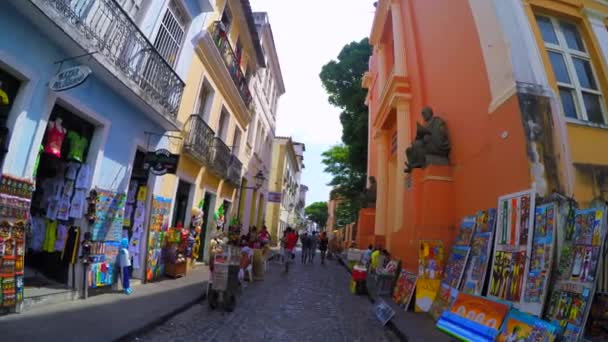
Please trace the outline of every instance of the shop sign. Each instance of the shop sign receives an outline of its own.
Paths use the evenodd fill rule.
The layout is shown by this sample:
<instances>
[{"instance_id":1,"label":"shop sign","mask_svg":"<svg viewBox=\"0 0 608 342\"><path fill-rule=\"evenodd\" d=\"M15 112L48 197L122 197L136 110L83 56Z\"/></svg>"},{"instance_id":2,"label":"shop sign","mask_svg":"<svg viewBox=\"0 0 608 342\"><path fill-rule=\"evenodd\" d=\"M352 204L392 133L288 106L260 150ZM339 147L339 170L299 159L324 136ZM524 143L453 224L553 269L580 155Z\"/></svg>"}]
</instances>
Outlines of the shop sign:
<instances>
[{"instance_id":1,"label":"shop sign","mask_svg":"<svg viewBox=\"0 0 608 342\"><path fill-rule=\"evenodd\" d=\"M160 149L155 151L147 153L143 164L144 170L149 171L154 175L176 174L177 168L179 161L179 155L170 153L167 149Z\"/></svg>"},{"instance_id":2,"label":"shop sign","mask_svg":"<svg viewBox=\"0 0 608 342\"><path fill-rule=\"evenodd\" d=\"M75 66L64 70L57 73L49 82L49 88L54 91L57 92L68 90L76 87L84 83L89 76L93 72L90 68L86 66Z\"/></svg>"},{"instance_id":3,"label":"shop sign","mask_svg":"<svg viewBox=\"0 0 608 342\"><path fill-rule=\"evenodd\" d=\"M374 311L376 318L380 321L383 326L395 315L395 312L387 303L380 299L376 303L374 307Z\"/></svg>"},{"instance_id":4,"label":"shop sign","mask_svg":"<svg viewBox=\"0 0 608 342\"><path fill-rule=\"evenodd\" d=\"M282 194L279 192L268 192L267 198L268 196L268 202L275 203L280 203L281 201Z\"/></svg>"}]
</instances>

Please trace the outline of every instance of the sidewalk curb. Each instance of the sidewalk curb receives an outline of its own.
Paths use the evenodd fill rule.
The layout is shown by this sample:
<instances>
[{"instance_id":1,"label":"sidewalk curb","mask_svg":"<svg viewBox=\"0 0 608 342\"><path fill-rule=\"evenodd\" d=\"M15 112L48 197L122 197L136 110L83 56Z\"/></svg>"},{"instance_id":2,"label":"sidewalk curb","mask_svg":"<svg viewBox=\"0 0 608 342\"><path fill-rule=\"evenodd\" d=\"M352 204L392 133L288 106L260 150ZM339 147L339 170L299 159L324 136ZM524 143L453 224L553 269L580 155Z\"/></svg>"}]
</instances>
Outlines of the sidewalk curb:
<instances>
[{"instance_id":1,"label":"sidewalk curb","mask_svg":"<svg viewBox=\"0 0 608 342\"><path fill-rule=\"evenodd\" d=\"M199 296L192 300L177 308L142 326L133 330L118 338L113 341L118 342L123 342L130 341L144 334L154 328L166 322L173 317L189 309L195 305L205 300L207 293L205 292ZM208 283L206 280L203 284L203 288L208 288Z\"/></svg>"},{"instance_id":2,"label":"sidewalk curb","mask_svg":"<svg viewBox=\"0 0 608 342\"><path fill-rule=\"evenodd\" d=\"M386 327L392 331L402 342L407 342L408 340L407 335L396 326L392 321L388 321L385 326ZM337 259L339 264L340 263L343 267L344 265L345 270L350 274L350 269L349 271L348 267L338 255ZM370 295L367 291L366 295L370 302L374 305L375 301L371 294Z\"/></svg>"}]
</instances>

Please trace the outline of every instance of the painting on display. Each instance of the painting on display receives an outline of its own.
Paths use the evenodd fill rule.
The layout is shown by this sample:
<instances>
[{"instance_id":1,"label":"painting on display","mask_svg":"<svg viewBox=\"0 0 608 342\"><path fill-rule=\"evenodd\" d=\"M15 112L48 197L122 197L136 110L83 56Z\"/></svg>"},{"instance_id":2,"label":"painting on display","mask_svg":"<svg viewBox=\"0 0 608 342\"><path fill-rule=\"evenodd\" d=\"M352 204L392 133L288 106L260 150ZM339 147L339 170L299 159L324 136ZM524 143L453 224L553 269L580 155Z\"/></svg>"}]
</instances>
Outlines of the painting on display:
<instances>
[{"instance_id":1,"label":"painting on display","mask_svg":"<svg viewBox=\"0 0 608 342\"><path fill-rule=\"evenodd\" d=\"M531 248L534 218L535 198L533 190L529 190L513 194L506 195L499 198L497 212L497 222L494 243L494 257L491 270L488 296L512 302L518 309L523 297L524 284L526 283L526 272L529 262L529 252Z\"/></svg>"},{"instance_id":2,"label":"painting on display","mask_svg":"<svg viewBox=\"0 0 608 342\"><path fill-rule=\"evenodd\" d=\"M536 207L535 212L535 222L531 255L527 277L524 292L524 299L522 305L521 310L536 316L541 316L550 278L551 268L553 264L553 256L555 240L555 234L557 230L557 217L559 206L553 202Z\"/></svg>"},{"instance_id":3,"label":"painting on display","mask_svg":"<svg viewBox=\"0 0 608 342\"><path fill-rule=\"evenodd\" d=\"M164 273L164 261L162 248L164 240L165 233L168 229L169 214L171 202L170 199L156 196L152 201L152 210L150 218L150 228L148 243L147 260L146 279L149 281L161 277Z\"/></svg>"},{"instance_id":4,"label":"painting on display","mask_svg":"<svg viewBox=\"0 0 608 342\"><path fill-rule=\"evenodd\" d=\"M594 295L601 261L600 253L603 249L606 232L606 221L605 208L577 210L570 208L566 225L566 232L558 265L556 281L552 288L544 318L560 327L564 341L575 341L581 338L583 333Z\"/></svg>"},{"instance_id":5,"label":"painting on display","mask_svg":"<svg viewBox=\"0 0 608 342\"><path fill-rule=\"evenodd\" d=\"M505 318L509 309L509 304L494 301L483 297L475 296L460 292L456 297L450 309L443 312L440 319L437 324L438 328L448 334L463 340L476 341L494 341Z\"/></svg>"},{"instance_id":6,"label":"painting on display","mask_svg":"<svg viewBox=\"0 0 608 342\"><path fill-rule=\"evenodd\" d=\"M458 291L445 283L441 283L435 299L429 311L431 315L435 320L439 320L442 313L450 307L458 294Z\"/></svg>"},{"instance_id":7,"label":"painting on display","mask_svg":"<svg viewBox=\"0 0 608 342\"><path fill-rule=\"evenodd\" d=\"M418 279L434 279L439 280L443 278L444 262L444 251L443 242L440 240L421 240L419 248L419 270Z\"/></svg>"},{"instance_id":8,"label":"painting on display","mask_svg":"<svg viewBox=\"0 0 608 342\"><path fill-rule=\"evenodd\" d=\"M417 275L404 269L402 269L395 286L393 293L393 301L397 304L401 306L406 310L408 309L416 286Z\"/></svg>"},{"instance_id":9,"label":"painting on display","mask_svg":"<svg viewBox=\"0 0 608 342\"><path fill-rule=\"evenodd\" d=\"M477 216L476 225L476 232L472 240L471 249L469 260L465 269L463 280L461 284L461 291L470 294L477 295L481 295L484 287L488 265L490 260L496 216L496 209L491 209L487 211L480 211Z\"/></svg>"},{"instance_id":10,"label":"painting on display","mask_svg":"<svg viewBox=\"0 0 608 342\"><path fill-rule=\"evenodd\" d=\"M452 249L445 268L445 274L444 278L441 282L446 284L452 288L458 289L460 284L471 248L467 246L454 246Z\"/></svg>"},{"instance_id":11,"label":"painting on display","mask_svg":"<svg viewBox=\"0 0 608 342\"><path fill-rule=\"evenodd\" d=\"M416 293L415 312L429 312L439 290L440 286L440 280L436 279L425 279L418 277L416 285Z\"/></svg>"},{"instance_id":12,"label":"painting on display","mask_svg":"<svg viewBox=\"0 0 608 342\"><path fill-rule=\"evenodd\" d=\"M126 195L123 193L119 193L98 189L96 189L98 195L95 212L96 214L95 221L91 228L93 241L120 241L122 237L123 224L125 203L126 203Z\"/></svg>"},{"instance_id":13,"label":"painting on display","mask_svg":"<svg viewBox=\"0 0 608 342\"><path fill-rule=\"evenodd\" d=\"M544 341L548 342L556 339L558 332L558 328L554 325L529 314L523 313L513 308L508 314L503 324L500 334L497 339L498 342L525 341Z\"/></svg>"},{"instance_id":14,"label":"painting on display","mask_svg":"<svg viewBox=\"0 0 608 342\"><path fill-rule=\"evenodd\" d=\"M466 216L461 223L461 225L458 232L458 236L456 238L455 245L465 245L467 246L471 244L471 241L474 235L475 229L476 223L475 225L476 217L474 216Z\"/></svg>"}]
</instances>

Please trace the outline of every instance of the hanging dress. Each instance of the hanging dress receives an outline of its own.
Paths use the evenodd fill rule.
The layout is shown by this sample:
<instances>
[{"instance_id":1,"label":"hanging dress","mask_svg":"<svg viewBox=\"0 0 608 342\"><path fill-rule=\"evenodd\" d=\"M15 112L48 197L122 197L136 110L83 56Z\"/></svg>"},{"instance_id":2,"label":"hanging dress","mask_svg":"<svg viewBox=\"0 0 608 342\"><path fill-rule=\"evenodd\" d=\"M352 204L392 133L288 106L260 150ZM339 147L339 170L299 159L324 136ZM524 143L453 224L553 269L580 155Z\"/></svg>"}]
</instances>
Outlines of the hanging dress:
<instances>
[{"instance_id":1,"label":"hanging dress","mask_svg":"<svg viewBox=\"0 0 608 342\"><path fill-rule=\"evenodd\" d=\"M50 129L48 133L48 138L47 143L44 149L44 152L52 155L56 157L61 157L61 150L63 141L66 135L65 131L59 130L56 123L53 123L53 125Z\"/></svg>"}]
</instances>

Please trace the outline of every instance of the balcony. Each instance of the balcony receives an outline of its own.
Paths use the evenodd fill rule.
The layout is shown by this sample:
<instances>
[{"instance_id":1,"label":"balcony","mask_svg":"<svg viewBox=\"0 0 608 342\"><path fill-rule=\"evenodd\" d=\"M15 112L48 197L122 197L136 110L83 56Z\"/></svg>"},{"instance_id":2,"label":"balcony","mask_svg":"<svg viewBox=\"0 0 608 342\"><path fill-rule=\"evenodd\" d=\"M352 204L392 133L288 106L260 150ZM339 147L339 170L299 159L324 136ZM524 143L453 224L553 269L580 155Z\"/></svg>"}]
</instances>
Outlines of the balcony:
<instances>
[{"instance_id":1,"label":"balcony","mask_svg":"<svg viewBox=\"0 0 608 342\"><path fill-rule=\"evenodd\" d=\"M213 150L215 134L211 128L207 124L200 115L194 114L189 117L186 123L184 131L185 132L184 151L203 164L208 165L212 165L213 161Z\"/></svg>"},{"instance_id":2,"label":"balcony","mask_svg":"<svg viewBox=\"0 0 608 342\"><path fill-rule=\"evenodd\" d=\"M157 121L175 125L178 109L185 84L123 9L113 0L28 0L33 4L85 51L90 53L95 52L91 57L139 97L146 104L154 109L162 117Z\"/></svg>"},{"instance_id":3,"label":"balcony","mask_svg":"<svg viewBox=\"0 0 608 342\"><path fill-rule=\"evenodd\" d=\"M239 186L241 181L241 178L242 164L238 158L234 155L231 155L230 162L228 170L228 174L227 179L229 182L235 186Z\"/></svg>"},{"instance_id":4,"label":"balcony","mask_svg":"<svg viewBox=\"0 0 608 342\"><path fill-rule=\"evenodd\" d=\"M230 164L231 154L230 148L218 137L214 137L211 166L212 170L221 178L226 179L228 176L228 168Z\"/></svg>"},{"instance_id":5,"label":"balcony","mask_svg":"<svg viewBox=\"0 0 608 342\"><path fill-rule=\"evenodd\" d=\"M250 109L252 109L252 96L249 88L248 81L243 74L240 64L240 58L238 58L229 41L227 32L223 29L223 25L219 20L212 25L212 34L214 42L219 51L232 79L242 98L246 106Z\"/></svg>"}]
</instances>

